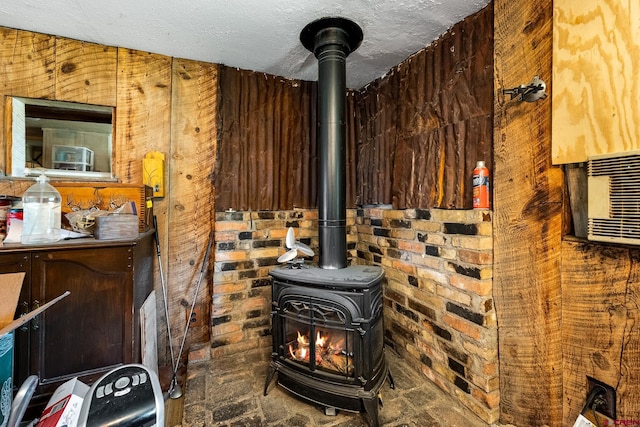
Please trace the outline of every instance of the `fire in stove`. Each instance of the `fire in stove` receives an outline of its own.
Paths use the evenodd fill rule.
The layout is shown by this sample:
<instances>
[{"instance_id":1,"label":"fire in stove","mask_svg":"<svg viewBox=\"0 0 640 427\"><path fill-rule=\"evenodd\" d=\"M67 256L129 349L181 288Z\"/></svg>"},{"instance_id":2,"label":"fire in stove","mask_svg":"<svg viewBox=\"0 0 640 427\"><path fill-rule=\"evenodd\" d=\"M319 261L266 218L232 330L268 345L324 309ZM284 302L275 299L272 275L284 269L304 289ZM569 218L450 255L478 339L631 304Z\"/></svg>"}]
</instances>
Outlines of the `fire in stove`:
<instances>
[{"instance_id":1,"label":"fire in stove","mask_svg":"<svg viewBox=\"0 0 640 427\"><path fill-rule=\"evenodd\" d=\"M290 358L295 361L304 363L308 365L312 356L315 361L316 368L344 375L353 375L353 371L352 356L346 350L345 340L343 338L333 339L329 333L318 330L316 334L315 343L311 342L308 333L305 335L297 331L297 338L289 342L287 346ZM314 347L312 352L310 347Z\"/></svg>"}]
</instances>

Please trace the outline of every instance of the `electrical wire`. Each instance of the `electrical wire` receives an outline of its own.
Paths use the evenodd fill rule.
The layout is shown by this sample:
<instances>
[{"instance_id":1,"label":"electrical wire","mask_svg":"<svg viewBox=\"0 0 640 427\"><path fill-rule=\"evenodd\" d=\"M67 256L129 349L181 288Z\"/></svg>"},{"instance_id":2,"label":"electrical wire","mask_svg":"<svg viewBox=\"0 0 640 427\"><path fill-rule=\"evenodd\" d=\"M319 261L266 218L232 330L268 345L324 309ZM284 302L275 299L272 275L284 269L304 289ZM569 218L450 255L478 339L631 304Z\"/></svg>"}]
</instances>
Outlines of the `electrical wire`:
<instances>
[{"instance_id":1,"label":"electrical wire","mask_svg":"<svg viewBox=\"0 0 640 427\"><path fill-rule=\"evenodd\" d=\"M597 427L601 427L596 409L602 407L606 407L606 401L603 399L602 394L597 394L591 406L591 410L595 420L596 426Z\"/></svg>"},{"instance_id":2,"label":"electrical wire","mask_svg":"<svg viewBox=\"0 0 640 427\"><path fill-rule=\"evenodd\" d=\"M606 406L606 402L602 396L606 394L606 390L602 387L598 385L595 385L588 395L585 404L580 414L585 415L589 409L592 413L597 427L601 427L599 421L596 409L603 406Z\"/></svg>"},{"instance_id":3,"label":"electrical wire","mask_svg":"<svg viewBox=\"0 0 640 427\"><path fill-rule=\"evenodd\" d=\"M594 408L595 407L595 403L591 408L592 413L595 421L596 427L601 427L597 413Z\"/></svg>"}]
</instances>

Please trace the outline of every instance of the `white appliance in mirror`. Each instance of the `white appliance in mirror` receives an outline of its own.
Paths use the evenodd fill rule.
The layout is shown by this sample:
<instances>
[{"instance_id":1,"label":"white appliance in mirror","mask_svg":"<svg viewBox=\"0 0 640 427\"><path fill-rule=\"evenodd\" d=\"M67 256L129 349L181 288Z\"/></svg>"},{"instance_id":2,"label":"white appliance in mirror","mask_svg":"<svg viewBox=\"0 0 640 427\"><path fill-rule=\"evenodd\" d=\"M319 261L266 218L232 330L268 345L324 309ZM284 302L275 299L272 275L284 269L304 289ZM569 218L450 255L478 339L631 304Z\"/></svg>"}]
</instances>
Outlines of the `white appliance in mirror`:
<instances>
[{"instance_id":1,"label":"white appliance in mirror","mask_svg":"<svg viewBox=\"0 0 640 427\"><path fill-rule=\"evenodd\" d=\"M42 171L51 177L92 179L99 180L113 180L112 163L113 108L109 107L49 100L13 97L11 101L12 117L10 140L6 142L6 147L11 147L10 156L7 160L7 175L14 177L38 176Z\"/></svg>"}]
</instances>

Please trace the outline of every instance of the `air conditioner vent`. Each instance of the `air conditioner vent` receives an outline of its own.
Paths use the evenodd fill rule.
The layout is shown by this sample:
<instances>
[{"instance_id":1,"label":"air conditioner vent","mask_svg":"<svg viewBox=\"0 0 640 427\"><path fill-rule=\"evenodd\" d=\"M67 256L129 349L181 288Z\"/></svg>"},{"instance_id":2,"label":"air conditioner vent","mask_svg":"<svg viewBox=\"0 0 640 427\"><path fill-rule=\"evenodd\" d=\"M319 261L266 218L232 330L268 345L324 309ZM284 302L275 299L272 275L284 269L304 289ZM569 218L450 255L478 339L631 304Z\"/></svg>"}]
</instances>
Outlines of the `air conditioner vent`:
<instances>
[{"instance_id":1,"label":"air conditioner vent","mask_svg":"<svg viewBox=\"0 0 640 427\"><path fill-rule=\"evenodd\" d=\"M614 242L640 245L640 152L635 151L630 153L594 157L589 159L588 168L588 239L596 241Z\"/></svg>"}]
</instances>

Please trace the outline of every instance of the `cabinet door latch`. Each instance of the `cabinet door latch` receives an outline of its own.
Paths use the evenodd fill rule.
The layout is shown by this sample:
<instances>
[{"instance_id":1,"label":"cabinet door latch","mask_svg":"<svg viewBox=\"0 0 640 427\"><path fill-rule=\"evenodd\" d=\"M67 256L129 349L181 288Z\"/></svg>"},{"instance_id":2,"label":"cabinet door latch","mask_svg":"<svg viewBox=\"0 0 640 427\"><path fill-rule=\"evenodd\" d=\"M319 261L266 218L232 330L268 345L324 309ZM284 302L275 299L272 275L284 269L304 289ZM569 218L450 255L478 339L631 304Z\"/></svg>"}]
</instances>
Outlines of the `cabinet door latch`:
<instances>
[{"instance_id":1,"label":"cabinet door latch","mask_svg":"<svg viewBox=\"0 0 640 427\"><path fill-rule=\"evenodd\" d=\"M29 305L27 301L24 301L20 304L21 308L20 317L27 315L29 311ZM20 331L27 331L28 329L28 324L26 323L20 327Z\"/></svg>"},{"instance_id":2,"label":"cabinet door latch","mask_svg":"<svg viewBox=\"0 0 640 427\"><path fill-rule=\"evenodd\" d=\"M31 320L31 324L32 330L38 330L39 328L39 321L37 316ZM37 309L40 307L40 303L39 300L34 300L32 304L32 311Z\"/></svg>"}]
</instances>

